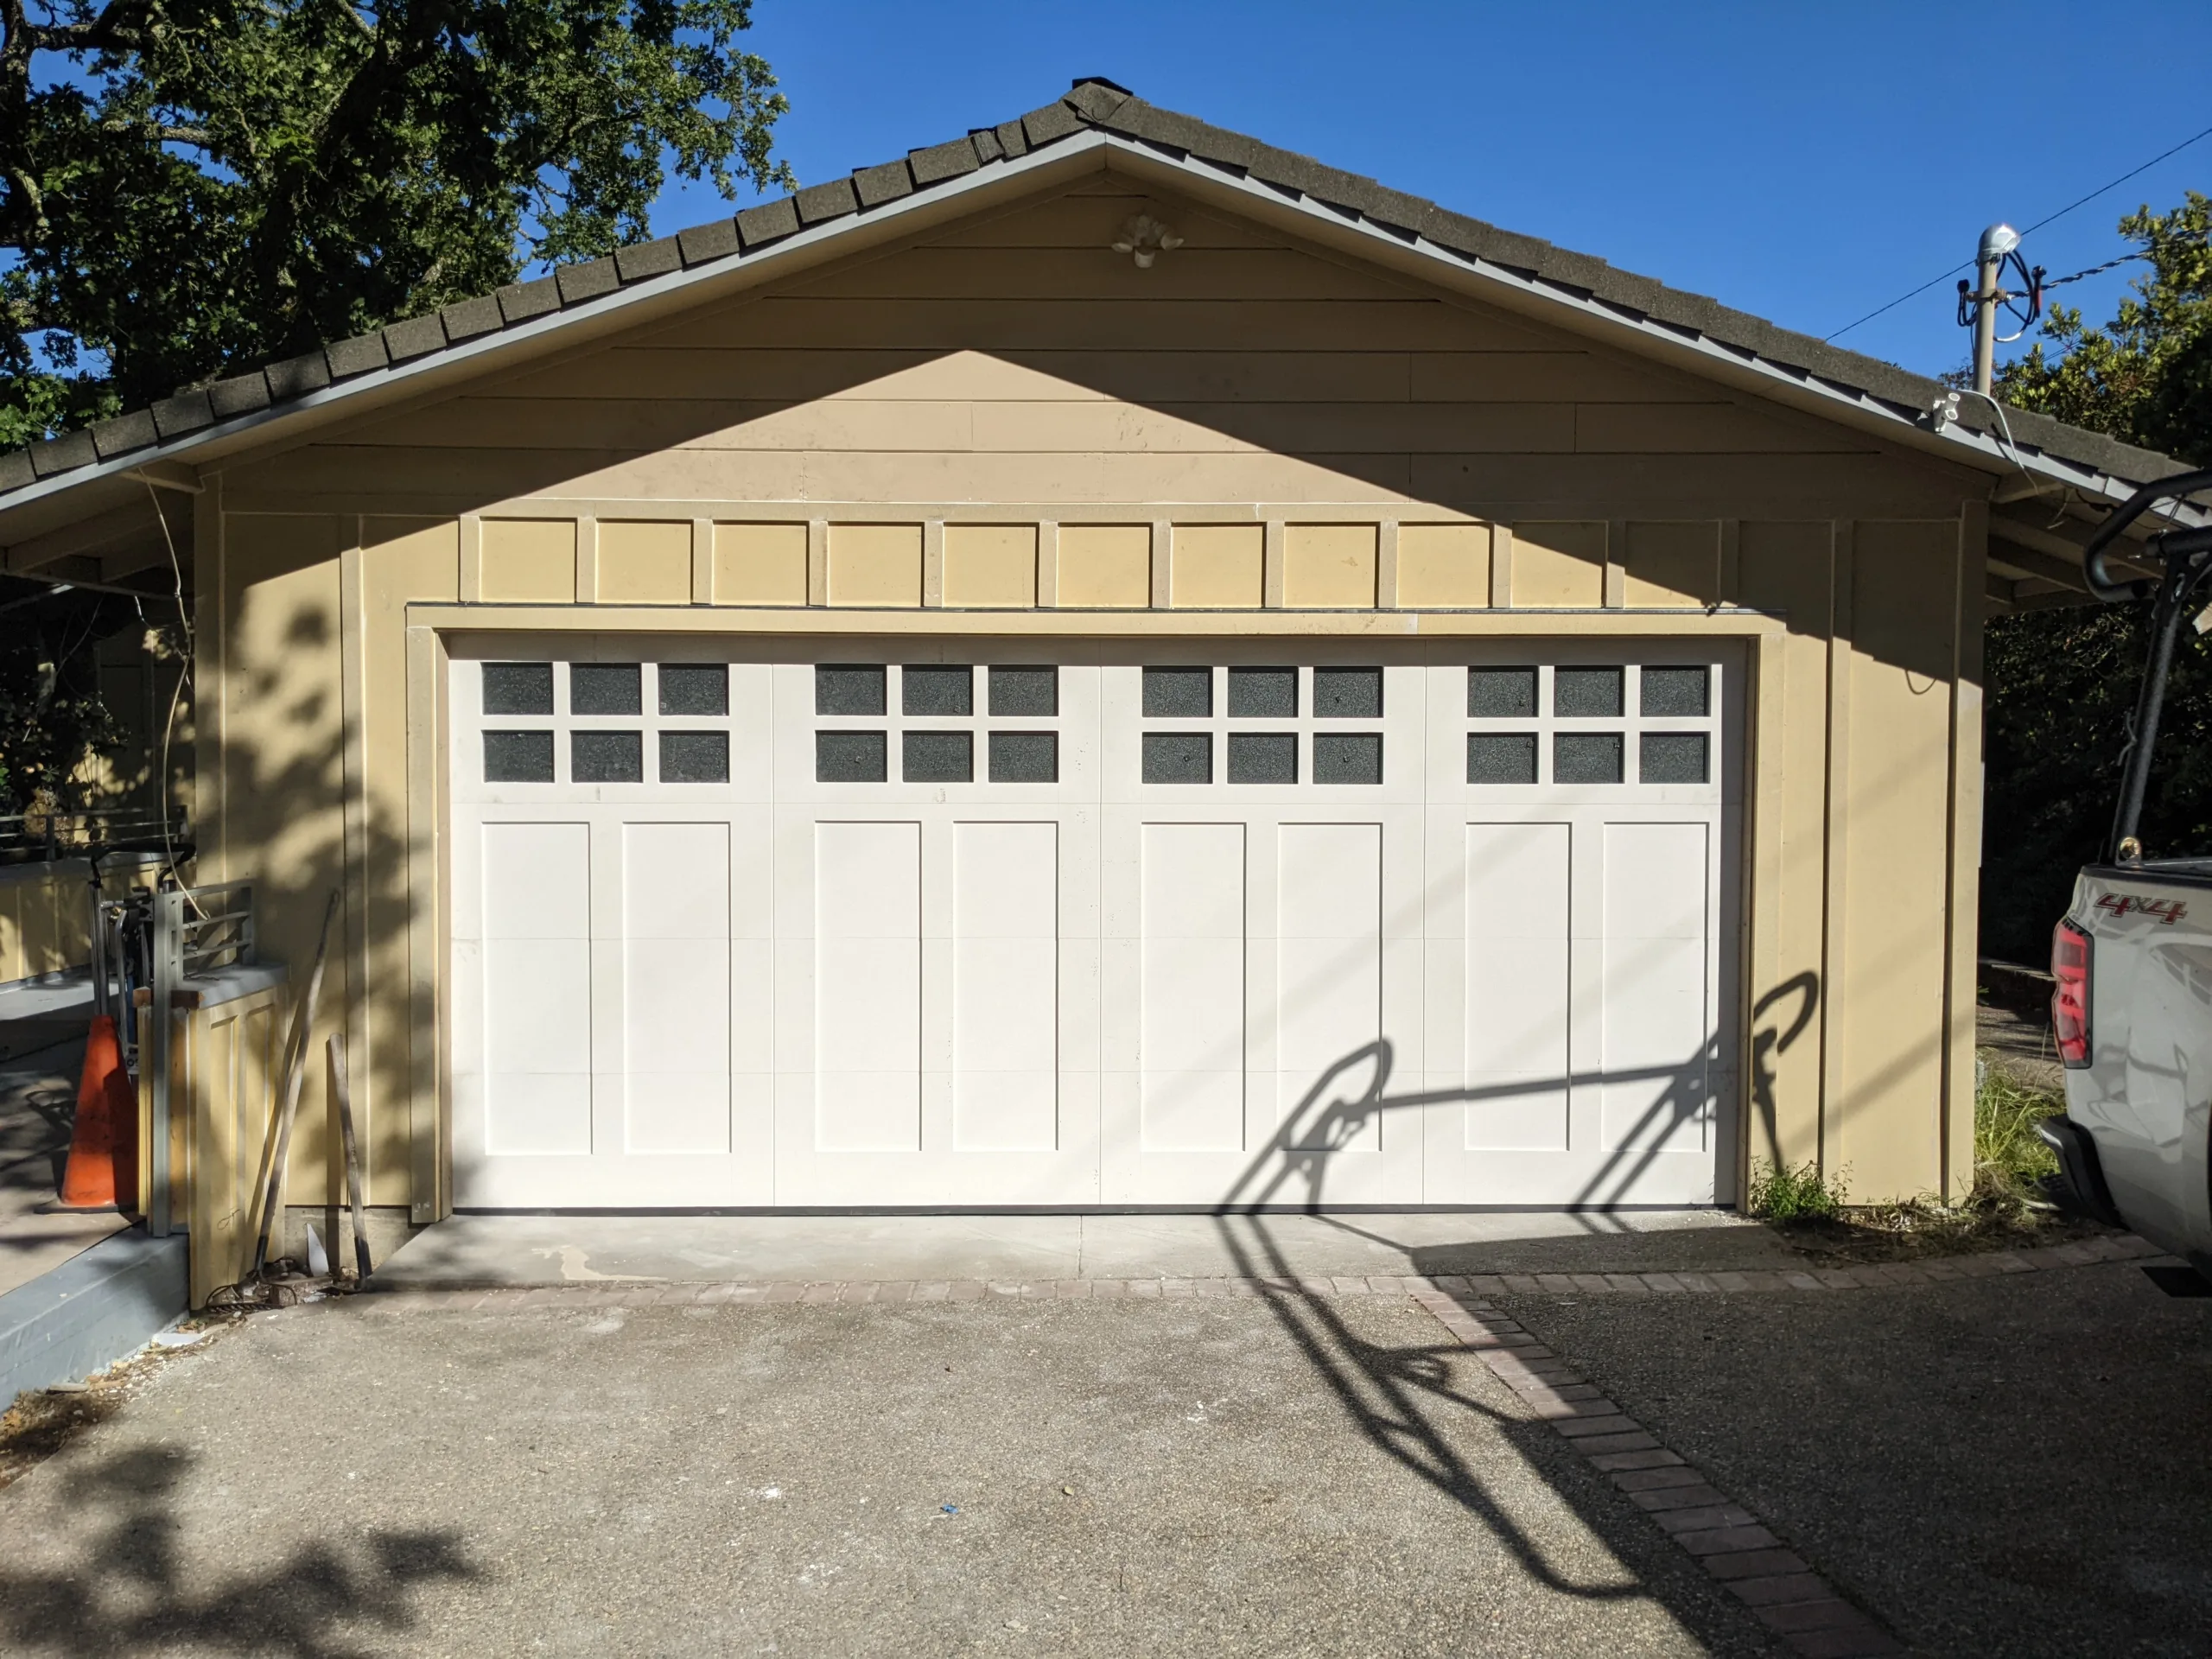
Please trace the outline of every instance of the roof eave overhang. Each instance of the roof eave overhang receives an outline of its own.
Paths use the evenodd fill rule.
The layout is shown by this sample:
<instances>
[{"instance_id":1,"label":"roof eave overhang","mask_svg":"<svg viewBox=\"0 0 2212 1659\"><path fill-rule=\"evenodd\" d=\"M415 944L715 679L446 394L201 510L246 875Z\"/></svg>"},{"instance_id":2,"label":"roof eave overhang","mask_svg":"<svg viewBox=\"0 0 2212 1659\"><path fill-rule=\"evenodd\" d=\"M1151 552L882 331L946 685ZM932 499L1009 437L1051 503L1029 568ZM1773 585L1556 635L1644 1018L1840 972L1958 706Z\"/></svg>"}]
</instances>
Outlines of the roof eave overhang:
<instances>
[{"instance_id":1,"label":"roof eave overhang","mask_svg":"<svg viewBox=\"0 0 2212 1659\"><path fill-rule=\"evenodd\" d=\"M175 486L177 462L205 473L242 454L296 442L318 429L461 385L486 373L510 373L541 359L677 316L688 309L927 232L999 200L1029 194L1103 165L1103 150L1120 141L1092 130L868 211L834 219L753 251L623 289L586 306L556 311L405 364L384 367L172 441L36 481L0 499L0 547L27 539L143 492L147 480Z\"/></svg>"},{"instance_id":2,"label":"roof eave overhang","mask_svg":"<svg viewBox=\"0 0 2212 1659\"><path fill-rule=\"evenodd\" d=\"M298 440L320 427L355 417L676 316L686 309L931 230L1001 200L1033 193L1106 165L1411 278L1839 424L1907 452L2043 489L2071 490L2083 503L2119 502L2135 492L2136 483L1925 411L1915 411L1595 297L1590 294L1266 184L1229 165L1094 128L868 211L836 218L755 250L623 289L584 306L555 312L406 364L387 366L157 446L60 474L12 493L0 505L0 545L13 544L120 504L153 482L175 486L175 464L205 471L241 454ZM2166 522L2212 524L2212 510L2183 504Z\"/></svg>"},{"instance_id":3,"label":"roof eave overhang","mask_svg":"<svg viewBox=\"0 0 2212 1659\"><path fill-rule=\"evenodd\" d=\"M1906 412L1892 403L1661 321L1513 267L1456 251L1410 231L1398 232L1302 195L1295 199L1234 168L1117 136L1115 163L1137 177L1174 181L1187 193L1381 266L1720 384L1840 424L1913 453L1995 476L2072 490L2091 502L2117 504L2135 493L2139 483L2012 442L2005 435L1938 417L1933 410ZM2166 522L2212 524L2212 509L2183 503Z\"/></svg>"}]
</instances>

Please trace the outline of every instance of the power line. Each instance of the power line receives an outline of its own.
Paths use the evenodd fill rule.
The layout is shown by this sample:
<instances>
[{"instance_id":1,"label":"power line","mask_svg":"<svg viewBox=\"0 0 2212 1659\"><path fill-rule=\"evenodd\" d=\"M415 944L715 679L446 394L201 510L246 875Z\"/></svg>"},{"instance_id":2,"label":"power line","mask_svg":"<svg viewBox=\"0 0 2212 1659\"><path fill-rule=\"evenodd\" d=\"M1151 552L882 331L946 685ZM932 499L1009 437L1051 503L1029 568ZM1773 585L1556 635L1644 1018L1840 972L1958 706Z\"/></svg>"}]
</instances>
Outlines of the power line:
<instances>
[{"instance_id":1,"label":"power line","mask_svg":"<svg viewBox=\"0 0 2212 1659\"><path fill-rule=\"evenodd\" d=\"M2022 238L2044 227L2212 134L2212 127L2207 128L2043 219L2019 233ZM1974 262L1970 259L1944 272L1823 338L1830 342L1961 272L1972 269Z\"/></svg>"},{"instance_id":2,"label":"power line","mask_svg":"<svg viewBox=\"0 0 2212 1659\"><path fill-rule=\"evenodd\" d=\"M2044 290L2082 280L2086 277L2100 274L2131 262L2147 260L2150 257L2147 253L2136 252L2125 255L2086 270L2064 276L2047 280L2041 284Z\"/></svg>"}]
</instances>

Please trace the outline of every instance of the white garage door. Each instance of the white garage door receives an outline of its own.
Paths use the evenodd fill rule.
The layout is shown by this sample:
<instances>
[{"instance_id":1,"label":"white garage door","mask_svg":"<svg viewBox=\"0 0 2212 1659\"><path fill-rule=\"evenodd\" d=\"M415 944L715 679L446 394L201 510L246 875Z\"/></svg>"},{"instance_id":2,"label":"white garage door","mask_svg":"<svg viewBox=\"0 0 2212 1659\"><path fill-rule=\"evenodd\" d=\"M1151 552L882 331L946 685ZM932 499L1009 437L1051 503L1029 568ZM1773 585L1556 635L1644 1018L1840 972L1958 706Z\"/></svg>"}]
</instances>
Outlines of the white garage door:
<instances>
[{"instance_id":1,"label":"white garage door","mask_svg":"<svg viewBox=\"0 0 2212 1659\"><path fill-rule=\"evenodd\" d=\"M1040 648L1007 642L649 641L457 640L452 673L454 1179L462 1207L1598 1205L1710 1203L1732 1108L1738 665L1709 648L1518 643L1382 650L1237 642Z\"/></svg>"}]
</instances>

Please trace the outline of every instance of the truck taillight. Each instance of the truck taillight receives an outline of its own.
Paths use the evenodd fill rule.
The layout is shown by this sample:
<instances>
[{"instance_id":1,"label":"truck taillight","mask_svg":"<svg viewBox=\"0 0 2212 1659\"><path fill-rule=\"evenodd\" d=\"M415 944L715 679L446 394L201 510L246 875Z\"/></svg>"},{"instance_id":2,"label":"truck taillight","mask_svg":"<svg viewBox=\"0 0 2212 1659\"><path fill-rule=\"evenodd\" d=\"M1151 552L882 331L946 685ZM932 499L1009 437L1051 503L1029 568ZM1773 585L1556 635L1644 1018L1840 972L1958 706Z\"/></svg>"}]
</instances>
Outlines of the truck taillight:
<instances>
[{"instance_id":1,"label":"truck taillight","mask_svg":"<svg viewBox=\"0 0 2212 1659\"><path fill-rule=\"evenodd\" d=\"M2051 1003L2051 1017L2056 1044L2063 1063L2069 1067L2082 1067L2089 1065L2090 1046L2088 984L2091 948L2090 937L2069 921L2063 920L2053 931L2050 969L2056 981Z\"/></svg>"}]
</instances>

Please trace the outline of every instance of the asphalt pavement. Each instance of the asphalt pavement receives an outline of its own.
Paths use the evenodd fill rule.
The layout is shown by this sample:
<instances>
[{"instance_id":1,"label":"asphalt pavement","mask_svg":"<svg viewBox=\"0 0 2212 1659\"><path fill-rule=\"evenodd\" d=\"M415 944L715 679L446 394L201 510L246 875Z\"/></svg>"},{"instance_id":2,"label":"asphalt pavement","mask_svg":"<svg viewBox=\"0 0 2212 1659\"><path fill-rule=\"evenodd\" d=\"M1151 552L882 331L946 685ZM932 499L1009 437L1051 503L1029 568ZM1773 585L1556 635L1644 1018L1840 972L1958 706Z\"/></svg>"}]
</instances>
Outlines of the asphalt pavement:
<instances>
[{"instance_id":1,"label":"asphalt pavement","mask_svg":"<svg viewBox=\"0 0 2212 1659\"><path fill-rule=\"evenodd\" d=\"M587 1291L542 1293L557 1304L466 1313L376 1295L259 1315L162 1370L113 1417L0 1494L0 1645L16 1653L1079 1654L1759 1654L1775 1650L1750 1617L1406 1296L1259 1300L618 1308Z\"/></svg>"},{"instance_id":2,"label":"asphalt pavement","mask_svg":"<svg viewBox=\"0 0 2212 1659\"><path fill-rule=\"evenodd\" d=\"M1961 1656L2200 1656L2212 1651L2212 1300L2169 1298L2133 1263L2107 1264L1962 1283L1815 1294L1650 1298L1512 1297L1503 1305L1657 1434L1920 1652Z\"/></svg>"}]
</instances>

